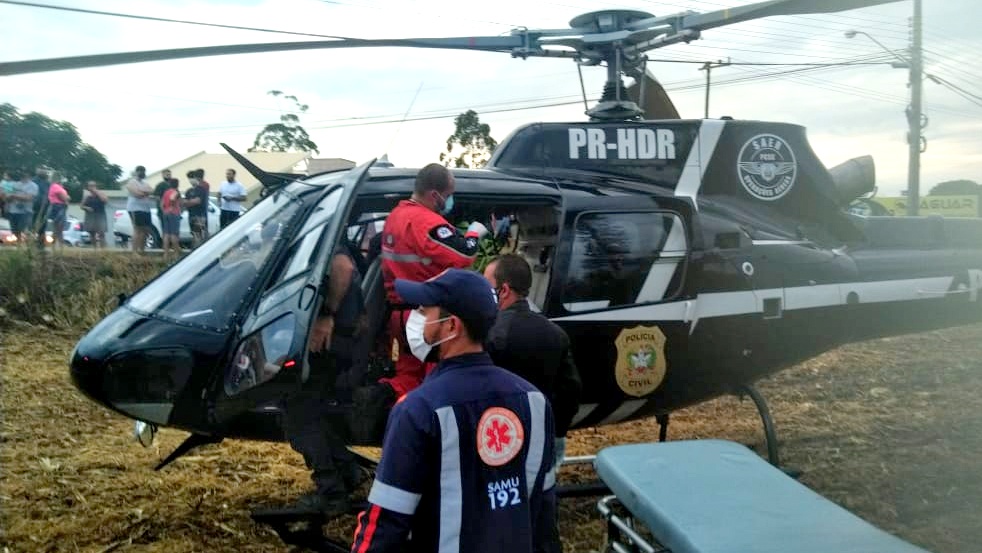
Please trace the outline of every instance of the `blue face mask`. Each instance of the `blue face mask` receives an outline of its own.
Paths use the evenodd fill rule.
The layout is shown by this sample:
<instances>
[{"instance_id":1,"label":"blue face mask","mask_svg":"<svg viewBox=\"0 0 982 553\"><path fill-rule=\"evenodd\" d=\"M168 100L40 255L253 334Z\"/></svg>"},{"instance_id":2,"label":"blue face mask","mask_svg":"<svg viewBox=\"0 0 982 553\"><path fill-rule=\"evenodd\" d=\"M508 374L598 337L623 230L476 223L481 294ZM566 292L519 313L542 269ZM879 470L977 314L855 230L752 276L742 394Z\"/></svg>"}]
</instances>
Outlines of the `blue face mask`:
<instances>
[{"instance_id":1,"label":"blue face mask","mask_svg":"<svg viewBox=\"0 0 982 553\"><path fill-rule=\"evenodd\" d=\"M454 206L454 200L453 193L445 198L437 191L437 195L444 201L444 207L439 212L444 215L450 214Z\"/></svg>"}]
</instances>

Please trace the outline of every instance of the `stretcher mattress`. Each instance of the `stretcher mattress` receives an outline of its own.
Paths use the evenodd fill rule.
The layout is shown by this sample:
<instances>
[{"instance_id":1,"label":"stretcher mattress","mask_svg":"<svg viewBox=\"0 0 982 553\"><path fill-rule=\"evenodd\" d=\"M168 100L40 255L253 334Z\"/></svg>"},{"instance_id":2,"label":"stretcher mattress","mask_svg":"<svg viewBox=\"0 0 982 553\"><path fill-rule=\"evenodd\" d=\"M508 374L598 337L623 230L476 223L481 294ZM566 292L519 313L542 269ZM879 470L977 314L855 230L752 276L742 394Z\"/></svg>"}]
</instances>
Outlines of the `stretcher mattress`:
<instances>
[{"instance_id":1,"label":"stretcher mattress","mask_svg":"<svg viewBox=\"0 0 982 553\"><path fill-rule=\"evenodd\" d=\"M925 553L923 549L911 545L875 527L797 482L742 445L722 440L699 440L617 446L602 450L594 461L597 473L634 517L648 528L660 543L675 553Z\"/></svg>"}]
</instances>

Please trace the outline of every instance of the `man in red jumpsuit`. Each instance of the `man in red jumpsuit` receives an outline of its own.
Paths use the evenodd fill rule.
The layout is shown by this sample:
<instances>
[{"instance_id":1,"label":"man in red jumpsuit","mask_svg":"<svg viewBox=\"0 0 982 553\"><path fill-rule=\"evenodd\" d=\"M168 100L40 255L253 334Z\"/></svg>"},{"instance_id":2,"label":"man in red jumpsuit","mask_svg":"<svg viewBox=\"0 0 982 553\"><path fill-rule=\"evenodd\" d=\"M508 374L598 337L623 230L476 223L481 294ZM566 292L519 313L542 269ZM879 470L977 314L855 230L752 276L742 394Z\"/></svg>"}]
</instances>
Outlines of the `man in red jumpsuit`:
<instances>
[{"instance_id":1,"label":"man in red jumpsuit","mask_svg":"<svg viewBox=\"0 0 982 553\"><path fill-rule=\"evenodd\" d=\"M406 305L395 290L394 281L400 279L423 282L450 268L467 268L474 262L478 249L478 241L489 232L481 222L474 222L463 235L443 217L452 211L455 180L449 169L435 162L421 169L416 178L414 192L410 199L401 201L387 217L382 233L382 272L387 298L392 308L389 325L392 358L395 362L395 375L355 392L356 416L354 424L361 427L362 436L379 435L384 427L386 409L399 398L418 386L427 372L426 353L419 359L407 342L405 330L406 321L414 306ZM383 417L379 420L365 413L377 413Z\"/></svg>"}]
</instances>

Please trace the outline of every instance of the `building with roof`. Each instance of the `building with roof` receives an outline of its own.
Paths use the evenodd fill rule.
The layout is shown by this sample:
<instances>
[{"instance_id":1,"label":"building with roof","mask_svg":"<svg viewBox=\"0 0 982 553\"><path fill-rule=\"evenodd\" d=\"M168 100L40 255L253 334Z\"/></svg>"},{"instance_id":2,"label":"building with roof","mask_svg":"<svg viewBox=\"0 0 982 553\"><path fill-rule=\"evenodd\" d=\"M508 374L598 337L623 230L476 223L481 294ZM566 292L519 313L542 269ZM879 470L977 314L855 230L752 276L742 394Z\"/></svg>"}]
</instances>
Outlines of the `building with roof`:
<instances>
[{"instance_id":1,"label":"building with roof","mask_svg":"<svg viewBox=\"0 0 982 553\"><path fill-rule=\"evenodd\" d=\"M186 176L189 171L202 168L205 172L205 179L211 186L211 193L217 194L219 185L225 181L225 171L230 168L236 170L236 178L246 189L248 197L247 206L258 199L261 187L257 179L253 176L228 153L208 153L203 151L149 174L146 179L154 186L162 180L161 174L164 169L170 169L173 177L179 179L179 189L185 191L190 185ZM259 167L268 172L305 174L306 170L306 163L311 154L307 152L244 152L243 156Z\"/></svg>"}]
</instances>

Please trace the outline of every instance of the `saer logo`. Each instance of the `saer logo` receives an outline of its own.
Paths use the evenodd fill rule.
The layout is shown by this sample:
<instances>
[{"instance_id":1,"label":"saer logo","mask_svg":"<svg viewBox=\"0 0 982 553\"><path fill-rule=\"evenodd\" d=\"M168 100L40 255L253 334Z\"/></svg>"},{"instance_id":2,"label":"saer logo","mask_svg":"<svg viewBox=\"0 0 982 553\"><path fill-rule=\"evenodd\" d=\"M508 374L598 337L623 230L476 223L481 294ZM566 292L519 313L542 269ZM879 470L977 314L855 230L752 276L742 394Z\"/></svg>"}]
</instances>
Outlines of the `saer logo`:
<instances>
[{"instance_id":1,"label":"saer logo","mask_svg":"<svg viewBox=\"0 0 982 553\"><path fill-rule=\"evenodd\" d=\"M790 191L796 181L797 163L793 152L785 140L773 134L760 134L748 140L741 149L738 158L738 173L741 183L747 192L758 199L770 201L780 198Z\"/></svg>"}]
</instances>

